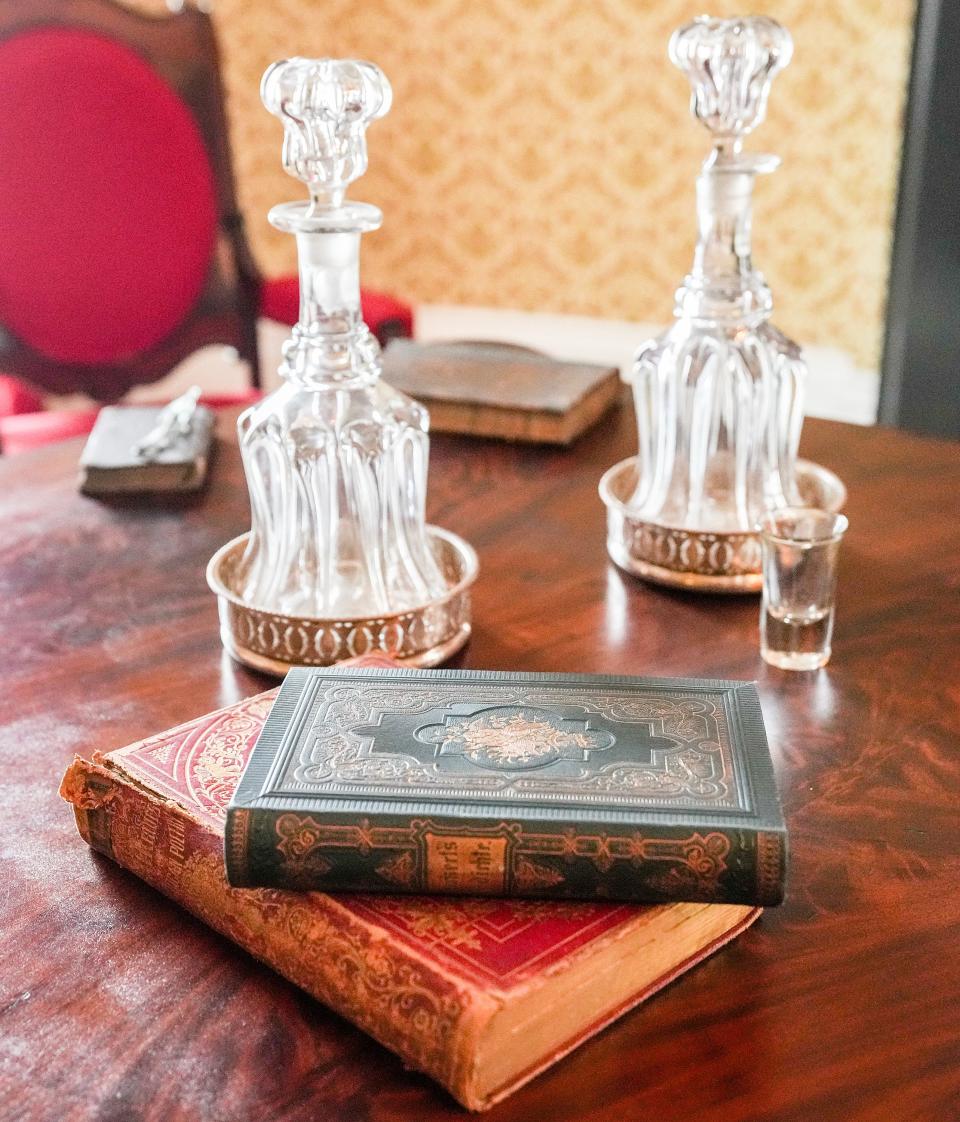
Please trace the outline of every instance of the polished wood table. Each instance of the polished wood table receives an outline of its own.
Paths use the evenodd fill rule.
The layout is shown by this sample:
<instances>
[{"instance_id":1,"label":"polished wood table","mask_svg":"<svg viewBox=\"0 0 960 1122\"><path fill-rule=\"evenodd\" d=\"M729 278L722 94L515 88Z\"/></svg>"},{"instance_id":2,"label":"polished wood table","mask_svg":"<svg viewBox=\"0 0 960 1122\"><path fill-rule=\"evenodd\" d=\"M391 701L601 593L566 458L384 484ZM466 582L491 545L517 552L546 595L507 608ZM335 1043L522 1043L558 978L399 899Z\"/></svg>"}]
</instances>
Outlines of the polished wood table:
<instances>
[{"instance_id":1,"label":"polished wood table","mask_svg":"<svg viewBox=\"0 0 960 1122\"><path fill-rule=\"evenodd\" d=\"M836 470L849 486L850 531L842 549L834 660L819 673L792 674L767 668L758 657L757 599L706 597L659 590L622 574L607 560L596 483L605 467L632 451L632 418L626 408L565 451L434 437L429 516L472 541L481 556L473 640L455 664L484 668L757 678L793 842L788 898L740 939L594 1039L489 1114L490 1122L584 1122L648 1120L948 1122L960 1111L960 446L810 420L803 454ZM258 691L271 683L232 664L219 647L215 604L204 583L204 563L218 546L247 527L247 493L226 417L207 492L194 502L97 502L75 493L76 441L0 463L0 611L3 658L0 998L0 1118L43 1122L66 1119L369 1122L452 1119L466 1116L437 1086L134 878L86 848L56 790L71 755L109 749Z\"/></svg>"}]
</instances>

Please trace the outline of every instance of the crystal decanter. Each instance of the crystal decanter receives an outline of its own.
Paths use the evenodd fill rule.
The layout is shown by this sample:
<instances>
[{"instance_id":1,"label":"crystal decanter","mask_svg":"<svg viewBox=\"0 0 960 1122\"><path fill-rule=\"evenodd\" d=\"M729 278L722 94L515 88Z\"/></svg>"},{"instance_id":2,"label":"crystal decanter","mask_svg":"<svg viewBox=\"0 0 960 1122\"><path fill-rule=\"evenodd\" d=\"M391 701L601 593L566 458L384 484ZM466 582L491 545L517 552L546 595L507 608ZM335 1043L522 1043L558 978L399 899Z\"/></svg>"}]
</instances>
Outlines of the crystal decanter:
<instances>
[{"instance_id":1,"label":"crystal decanter","mask_svg":"<svg viewBox=\"0 0 960 1122\"><path fill-rule=\"evenodd\" d=\"M804 502L799 487L819 501L836 501L839 480L810 464L798 471L797 451L802 424L806 368L798 347L771 324L772 293L751 261L751 207L755 175L776 169L777 157L745 153L742 139L764 119L771 81L792 57L790 33L765 16L726 20L702 17L676 30L669 45L670 60L686 74L692 87L691 111L713 136L713 146L697 181L698 237L692 269L677 292L672 327L637 350L632 373L640 452L628 468L621 464L605 477L600 490L609 508L609 548L614 560L627 569L663 583L720 591L756 591L760 586L757 524L764 511Z\"/></svg>"},{"instance_id":2,"label":"crystal decanter","mask_svg":"<svg viewBox=\"0 0 960 1122\"><path fill-rule=\"evenodd\" d=\"M249 652L283 663L318 664L381 649L422 665L435 663L461 645L469 631L469 604L459 587L477 568L472 550L456 536L425 524L429 440L427 410L381 380L380 347L360 316L359 247L361 233L379 228L383 215L375 206L345 199L346 188L367 169L366 127L389 111L392 95L388 80L377 67L364 61L294 59L276 63L265 72L260 91L265 107L284 123L283 167L307 186L310 199L275 206L268 217L276 228L296 235L299 263L300 317L283 349L282 386L240 416L239 441L250 497L252 527L242 549L226 547L229 555L211 562L211 583L220 596L224 641L243 661L256 662ZM243 619L224 616L231 606Z\"/></svg>"}]
</instances>

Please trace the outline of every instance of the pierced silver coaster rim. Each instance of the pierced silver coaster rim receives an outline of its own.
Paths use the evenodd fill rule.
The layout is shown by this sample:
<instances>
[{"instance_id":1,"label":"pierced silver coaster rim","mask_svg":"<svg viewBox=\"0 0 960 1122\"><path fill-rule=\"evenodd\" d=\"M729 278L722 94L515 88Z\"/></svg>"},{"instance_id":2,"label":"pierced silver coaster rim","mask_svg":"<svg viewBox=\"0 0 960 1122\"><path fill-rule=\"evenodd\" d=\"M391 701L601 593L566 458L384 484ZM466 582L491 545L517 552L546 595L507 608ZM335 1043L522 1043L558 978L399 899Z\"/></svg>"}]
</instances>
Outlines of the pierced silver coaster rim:
<instances>
[{"instance_id":1,"label":"pierced silver coaster rim","mask_svg":"<svg viewBox=\"0 0 960 1122\"><path fill-rule=\"evenodd\" d=\"M438 665L455 655L468 641L472 632L470 590L479 572L479 560L472 546L453 532L428 524L427 533L449 576L447 592L425 603L398 612L352 618L289 616L250 604L234 590L229 581L229 564L241 553L249 537L249 531L227 542L211 557L206 570L207 584L217 597L222 645L235 660L257 671L283 677L292 666L328 666L360 654L391 654L402 665L427 668ZM424 636L424 643L384 643L383 636L399 634L407 638L415 629ZM299 655L283 648L283 639L294 627L301 638ZM366 645L361 649L340 648L354 633L363 636ZM335 645L324 654L321 635L335 636ZM440 613L446 613L440 633L432 622Z\"/></svg>"},{"instance_id":2,"label":"pierced silver coaster rim","mask_svg":"<svg viewBox=\"0 0 960 1122\"><path fill-rule=\"evenodd\" d=\"M759 534L742 531L701 531L649 522L632 516L625 500L635 485L639 471L638 456L631 456L613 465L601 477L598 488L600 497L607 509L607 551L610 558L622 570L655 584L687 591L754 596L762 590L762 578L759 562ZM635 543L643 539L645 532L694 540L728 543L727 556L736 558L738 550L734 543L751 545L757 563L735 571L725 572L705 567L662 564L660 558L637 551ZM796 465L798 487L805 498L834 514L842 509L847 500L846 487L834 472L814 462L798 459Z\"/></svg>"}]
</instances>

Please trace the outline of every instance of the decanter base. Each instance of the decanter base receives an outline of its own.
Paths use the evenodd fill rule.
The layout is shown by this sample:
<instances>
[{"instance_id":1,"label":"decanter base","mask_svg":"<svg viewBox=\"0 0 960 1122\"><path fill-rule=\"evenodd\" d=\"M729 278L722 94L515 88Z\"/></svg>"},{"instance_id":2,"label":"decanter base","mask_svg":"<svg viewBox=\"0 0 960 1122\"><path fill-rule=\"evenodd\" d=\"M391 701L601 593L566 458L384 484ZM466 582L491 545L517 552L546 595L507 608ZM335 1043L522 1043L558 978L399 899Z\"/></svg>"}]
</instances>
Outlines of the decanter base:
<instances>
[{"instance_id":1,"label":"decanter base","mask_svg":"<svg viewBox=\"0 0 960 1122\"><path fill-rule=\"evenodd\" d=\"M446 592L428 603L396 613L355 619L286 616L248 603L237 593L237 570L248 536L244 534L221 547L207 565L207 583L218 598L221 640L228 653L239 662L258 671L283 677L292 666L328 666L346 659L370 653L385 653L412 667L432 667L444 662L464 646L471 634L471 588L479 569L474 549L456 535L434 526L427 526L428 537L447 584Z\"/></svg>"},{"instance_id":2,"label":"decanter base","mask_svg":"<svg viewBox=\"0 0 960 1122\"><path fill-rule=\"evenodd\" d=\"M636 489L639 468L636 456L612 466L601 479L599 486L600 496L607 508L607 548L609 556L623 570L657 584L698 592L732 594L755 594L761 591L762 581L759 535L753 532L718 532L668 526L639 519L630 513L627 502ZM828 469L808 461L798 460L796 464L796 480L803 504L835 512L842 508L846 500L846 490L840 479Z\"/></svg>"}]
</instances>

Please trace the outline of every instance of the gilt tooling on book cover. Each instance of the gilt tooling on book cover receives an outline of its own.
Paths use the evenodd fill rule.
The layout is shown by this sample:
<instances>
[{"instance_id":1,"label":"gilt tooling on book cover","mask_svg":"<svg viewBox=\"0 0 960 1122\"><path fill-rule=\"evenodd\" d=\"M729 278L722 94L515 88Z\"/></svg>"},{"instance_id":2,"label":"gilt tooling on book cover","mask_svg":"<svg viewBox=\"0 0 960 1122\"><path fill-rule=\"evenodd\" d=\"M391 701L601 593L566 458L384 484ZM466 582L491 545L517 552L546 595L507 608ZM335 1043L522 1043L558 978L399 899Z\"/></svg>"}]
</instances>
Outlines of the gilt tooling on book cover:
<instances>
[{"instance_id":1,"label":"gilt tooling on book cover","mask_svg":"<svg viewBox=\"0 0 960 1122\"><path fill-rule=\"evenodd\" d=\"M758 908L681 903L650 908L574 901L328 894L230 889L223 873L223 826L227 806L276 697L275 691L236 704L130 746L70 765L60 791L74 806L80 831L88 843L146 880L397 1052L408 1064L432 1074L473 1110L490 1105L743 930L758 916ZM491 1041L499 1013L523 1002L522 1017L540 1016L539 1044L499 1074L477 1060L481 1041ZM579 970L590 985L566 1011L536 995ZM502 1045L506 1056L516 1051L516 1041Z\"/></svg>"},{"instance_id":2,"label":"gilt tooling on book cover","mask_svg":"<svg viewBox=\"0 0 960 1122\"><path fill-rule=\"evenodd\" d=\"M606 906L574 902L563 903L480 899L452 900L354 895L349 898L349 912L385 928L412 947L429 948L433 954L452 961L479 985L510 987L633 919L637 911L628 905ZM273 701L272 692L184 726L180 737L166 733L110 754L133 776L174 801L184 800L209 823L221 826L228 803ZM145 806L143 817L124 819L114 825L113 846L129 832L138 847L167 843L168 855L174 862L185 847L177 821L163 818L156 806Z\"/></svg>"},{"instance_id":3,"label":"gilt tooling on book cover","mask_svg":"<svg viewBox=\"0 0 960 1122\"><path fill-rule=\"evenodd\" d=\"M786 838L754 685L742 682L618 678L603 676L391 669L343 671L293 670L288 676L228 811L226 858L231 883L350 889L647 900L682 899L770 904L782 898Z\"/></svg>"}]
</instances>

